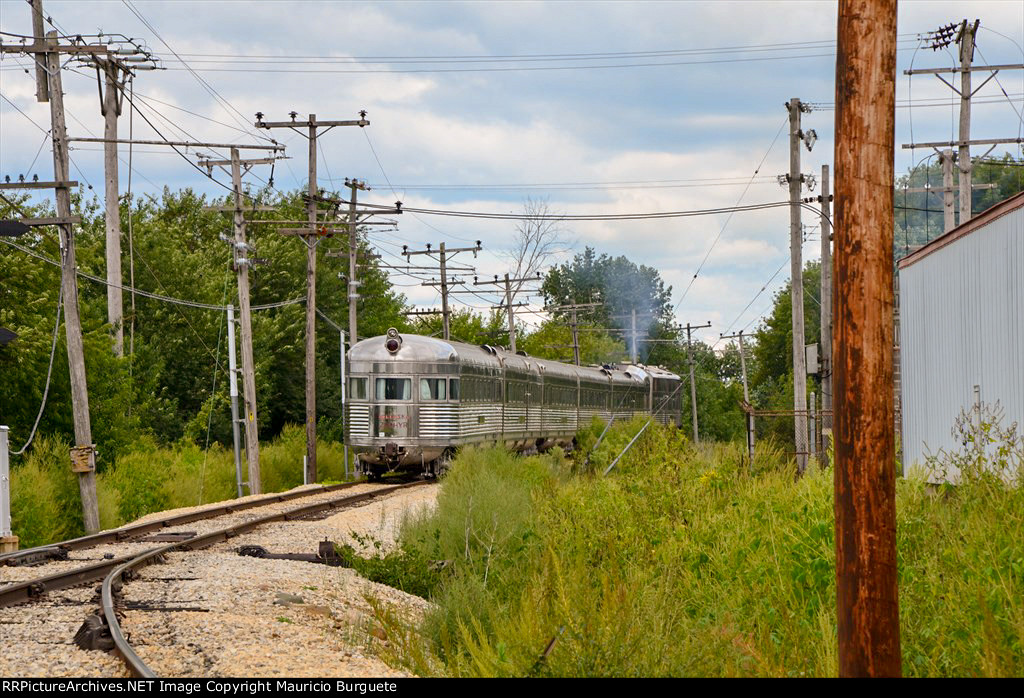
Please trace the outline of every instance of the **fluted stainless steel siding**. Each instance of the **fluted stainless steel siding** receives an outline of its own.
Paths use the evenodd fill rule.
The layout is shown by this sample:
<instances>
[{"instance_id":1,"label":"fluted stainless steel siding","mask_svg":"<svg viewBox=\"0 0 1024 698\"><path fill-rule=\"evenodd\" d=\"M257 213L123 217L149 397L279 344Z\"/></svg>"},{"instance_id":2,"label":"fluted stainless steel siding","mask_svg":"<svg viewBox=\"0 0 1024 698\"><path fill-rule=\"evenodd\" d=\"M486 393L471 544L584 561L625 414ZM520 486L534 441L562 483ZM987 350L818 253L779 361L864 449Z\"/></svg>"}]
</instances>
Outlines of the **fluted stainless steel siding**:
<instances>
[{"instance_id":1,"label":"fluted stainless steel siding","mask_svg":"<svg viewBox=\"0 0 1024 698\"><path fill-rule=\"evenodd\" d=\"M925 466L927 455L960 447L950 431L960 411L974 407L974 386L979 386L981 400L989 405L998 401L1005 412L1004 427L1015 421L1024 425L1024 208L1017 208L940 248L900 270L900 301L904 464Z\"/></svg>"}]
</instances>

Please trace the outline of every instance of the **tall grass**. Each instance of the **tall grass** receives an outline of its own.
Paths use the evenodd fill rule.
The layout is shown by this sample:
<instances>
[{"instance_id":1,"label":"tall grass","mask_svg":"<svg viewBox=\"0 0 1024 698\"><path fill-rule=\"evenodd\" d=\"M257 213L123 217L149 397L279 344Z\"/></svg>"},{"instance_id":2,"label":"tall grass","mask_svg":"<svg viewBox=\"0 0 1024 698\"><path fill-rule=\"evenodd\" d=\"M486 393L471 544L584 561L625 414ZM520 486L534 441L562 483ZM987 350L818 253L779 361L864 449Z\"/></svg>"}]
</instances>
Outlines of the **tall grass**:
<instances>
[{"instance_id":1,"label":"tall grass","mask_svg":"<svg viewBox=\"0 0 1024 698\"><path fill-rule=\"evenodd\" d=\"M607 478L590 472L568 477L569 465L556 457L514 458L497 450L468 452L457 460L441 492L436 513L406 526L402 545L418 550L417 560L445 561L430 593L438 609L413 631L386 617L393 659L421 673L461 676L831 676L837 669L832 472L814 469L799 480L777 452L773 468L759 458L752 476L740 445L709 445L695 450L678 430L651 427ZM923 477L901 479L897 492L899 563L904 671L910 676L1024 675L1024 493L992 478L965 483L948 496L935 496ZM614 426L591 462L599 474L643 424L636 422ZM592 444L597 438L589 432L580 441Z\"/></svg>"},{"instance_id":2,"label":"tall grass","mask_svg":"<svg viewBox=\"0 0 1024 698\"><path fill-rule=\"evenodd\" d=\"M97 474L97 488L102 528L113 528L153 512L230 499L236 496L234 459L231 451L216 445L206 451L191 443L182 443L172 447L158 447L154 441L137 440L130 451L121 454L115 463ZM12 468L11 479L12 503L12 528L22 547L32 547L84 534L77 477L69 468L68 444L43 437L38 440L23 463ZM302 484L302 465L305 448L304 429L289 425L274 441L260 445L261 476L264 492L282 491ZM317 448L319 481L340 481L345 473L342 445L322 442Z\"/></svg>"}]
</instances>

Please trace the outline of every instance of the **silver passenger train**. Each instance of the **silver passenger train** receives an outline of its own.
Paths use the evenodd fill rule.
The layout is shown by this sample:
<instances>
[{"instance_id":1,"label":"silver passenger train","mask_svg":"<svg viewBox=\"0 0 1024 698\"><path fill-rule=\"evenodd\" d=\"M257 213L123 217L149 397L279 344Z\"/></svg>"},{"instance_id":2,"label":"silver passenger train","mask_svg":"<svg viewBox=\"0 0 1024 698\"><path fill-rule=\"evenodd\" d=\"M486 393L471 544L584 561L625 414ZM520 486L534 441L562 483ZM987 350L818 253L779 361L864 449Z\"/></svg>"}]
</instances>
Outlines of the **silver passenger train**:
<instances>
[{"instance_id":1,"label":"silver passenger train","mask_svg":"<svg viewBox=\"0 0 1024 698\"><path fill-rule=\"evenodd\" d=\"M422 468L425 473L438 474L458 447L471 443L499 442L516 451L544 450L554 445L571 446L579 427L589 424L594 416L619 419L651 414L661 423L681 425L680 377L661 368L636 365L583 367L517 354L498 347L479 346L416 335L401 336L393 327L386 335L357 342L348 352L349 366L347 441L357 454L358 471L374 478L389 470Z\"/></svg>"}]
</instances>

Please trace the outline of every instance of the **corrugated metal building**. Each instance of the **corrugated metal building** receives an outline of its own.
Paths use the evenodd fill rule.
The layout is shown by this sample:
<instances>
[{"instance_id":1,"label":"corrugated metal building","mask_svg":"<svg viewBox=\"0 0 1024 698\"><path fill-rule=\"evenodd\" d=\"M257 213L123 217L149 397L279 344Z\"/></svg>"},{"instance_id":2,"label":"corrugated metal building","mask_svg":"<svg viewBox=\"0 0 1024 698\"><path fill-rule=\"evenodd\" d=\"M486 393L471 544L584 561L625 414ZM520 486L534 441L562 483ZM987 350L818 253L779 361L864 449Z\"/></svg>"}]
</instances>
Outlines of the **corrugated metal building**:
<instances>
[{"instance_id":1,"label":"corrugated metal building","mask_svg":"<svg viewBox=\"0 0 1024 698\"><path fill-rule=\"evenodd\" d=\"M1024 427L1024 192L996 205L940 237L899 262L903 444L904 462L906 466L925 465L927 455L963 446L953 441L951 430L961 410L970 410L978 400L988 404L999 402L1004 411L1004 427L1015 421Z\"/></svg>"}]
</instances>

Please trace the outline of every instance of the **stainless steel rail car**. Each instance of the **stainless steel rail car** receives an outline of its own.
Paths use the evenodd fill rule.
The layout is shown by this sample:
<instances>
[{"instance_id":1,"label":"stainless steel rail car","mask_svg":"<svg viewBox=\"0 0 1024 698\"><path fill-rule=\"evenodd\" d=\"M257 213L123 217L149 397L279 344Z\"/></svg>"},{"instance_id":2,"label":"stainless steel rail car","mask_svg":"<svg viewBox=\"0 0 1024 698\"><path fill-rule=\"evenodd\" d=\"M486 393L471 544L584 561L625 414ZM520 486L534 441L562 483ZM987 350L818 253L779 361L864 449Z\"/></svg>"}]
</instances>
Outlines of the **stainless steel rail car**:
<instances>
[{"instance_id":1,"label":"stainless steel rail car","mask_svg":"<svg viewBox=\"0 0 1024 698\"><path fill-rule=\"evenodd\" d=\"M384 336L366 339L354 345L348 353L349 368L347 442L356 451L359 471L374 477L392 469L420 469L435 474L459 445L495 441L519 451L571 445L579 427L588 424L594 416L618 419L653 413L659 422L681 424L680 377L661 368L630 365L623 367L582 367L513 353L498 347L478 346L415 335L402 336L393 328Z\"/></svg>"}]
</instances>

